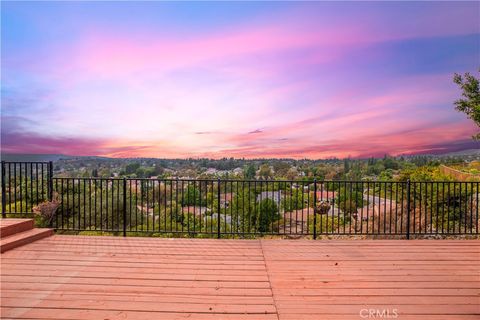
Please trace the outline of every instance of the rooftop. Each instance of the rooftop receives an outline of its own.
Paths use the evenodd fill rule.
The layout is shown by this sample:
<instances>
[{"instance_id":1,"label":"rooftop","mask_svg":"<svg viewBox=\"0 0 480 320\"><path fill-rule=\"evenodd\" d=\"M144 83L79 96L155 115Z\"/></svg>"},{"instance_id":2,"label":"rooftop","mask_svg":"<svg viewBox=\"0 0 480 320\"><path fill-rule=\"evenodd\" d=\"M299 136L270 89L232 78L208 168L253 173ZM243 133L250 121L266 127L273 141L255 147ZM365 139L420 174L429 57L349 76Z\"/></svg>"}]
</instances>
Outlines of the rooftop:
<instances>
[{"instance_id":1,"label":"rooftop","mask_svg":"<svg viewBox=\"0 0 480 320\"><path fill-rule=\"evenodd\" d=\"M198 319L279 319L283 320L314 319L361 319L360 313L368 309L388 310L390 314L397 312L402 319L449 319L475 319L479 315L480 261L480 240L474 240L287 240L250 240L182 239L54 235L8 251L1 255L1 316L5 319Z\"/></svg>"}]
</instances>

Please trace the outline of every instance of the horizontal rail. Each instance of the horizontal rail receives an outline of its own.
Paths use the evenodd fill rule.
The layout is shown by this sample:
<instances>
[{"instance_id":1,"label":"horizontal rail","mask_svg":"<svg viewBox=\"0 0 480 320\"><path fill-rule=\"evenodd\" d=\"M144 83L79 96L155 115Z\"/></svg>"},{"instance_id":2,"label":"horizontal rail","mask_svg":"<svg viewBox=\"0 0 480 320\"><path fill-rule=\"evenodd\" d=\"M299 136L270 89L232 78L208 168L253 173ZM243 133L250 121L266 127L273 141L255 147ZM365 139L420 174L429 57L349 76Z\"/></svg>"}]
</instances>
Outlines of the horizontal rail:
<instances>
[{"instance_id":1,"label":"horizontal rail","mask_svg":"<svg viewBox=\"0 0 480 320\"><path fill-rule=\"evenodd\" d=\"M153 181L157 180L166 181L187 181L191 182L198 181L206 182L216 181L219 179L191 178L135 178L95 177L55 177L55 179L64 180L70 179L83 180L107 180L122 181L123 179L141 181ZM300 180L272 179L231 179L221 178L221 182L246 182L257 183L261 182L276 183L293 183L297 184L308 183L313 184L315 179ZM317 180L317 183L333 183L331 182L340 183L367 183L367 182L380 184L401 183L406 183L406 181L384 180L378 181L380 180ZM448 180L422 181L410 180L413 184L414 182L421 183L466 183L464 184L473 183L470 181L446 181ZM476 181L472 182L476 184Z\"/></svg>"}]
</instances>

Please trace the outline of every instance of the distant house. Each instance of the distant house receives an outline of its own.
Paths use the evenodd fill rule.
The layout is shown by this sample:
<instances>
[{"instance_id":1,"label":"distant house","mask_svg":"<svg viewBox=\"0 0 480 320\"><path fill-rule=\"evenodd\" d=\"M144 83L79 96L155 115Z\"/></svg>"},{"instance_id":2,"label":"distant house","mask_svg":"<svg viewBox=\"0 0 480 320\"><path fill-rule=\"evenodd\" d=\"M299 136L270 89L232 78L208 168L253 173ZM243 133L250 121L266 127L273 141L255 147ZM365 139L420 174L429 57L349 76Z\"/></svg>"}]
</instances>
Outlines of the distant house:
<instances>
[{"instance_id":1,"label":"distant house","mask_svg":"<svg viewBox=\"0 0 480 320\"><path fill-rule=\"evenodd\" d=\"M261 192L257 197L257 202L259 202L266 199L270 199L274 201L278 207L279 207L283 197L281 191L263 191L265 192Z\"/></svg>"},{"instance_id":2,"label":"distant house","mask_svg":"<svg viewBox=\"0 0 480 320\"><path fill-rule=\"evenodd\" d=\"M208 168L205 172L205 174L209 175L213 175L218 173L218 170L214 168Z\"/></svg>"}]
</instances>

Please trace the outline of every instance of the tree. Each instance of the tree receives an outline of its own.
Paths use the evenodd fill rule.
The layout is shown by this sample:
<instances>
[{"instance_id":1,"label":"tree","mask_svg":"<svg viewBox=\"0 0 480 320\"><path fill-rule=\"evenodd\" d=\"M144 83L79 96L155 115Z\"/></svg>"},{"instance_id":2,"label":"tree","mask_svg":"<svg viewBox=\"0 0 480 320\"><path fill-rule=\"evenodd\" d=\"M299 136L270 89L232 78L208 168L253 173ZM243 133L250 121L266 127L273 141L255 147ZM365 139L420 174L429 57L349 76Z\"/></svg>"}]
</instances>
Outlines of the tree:
<instances>
[{"instance_id":1,"label":"tree","mask_svg":"<svg viewBox=\"0 0 480 320\"><path fill-rule=\"evenodd\" d=\"M232 221L231 226L231 230L242 230L242 232L251 232L256 230L252 230L252 221L255 217L256 199L255 195L250 188L241 187L240 191L235 193L230 207L231 211Z\"/></svg>"},{"instance_id":2,"label":"tree","mask_svg":"<svg viewBox=\"0 0 480 320\"><path fill-rule=\"evenodd\" d=\"M136 177L139 178L144 178L145 176L145 169L140 167L139 166L135 172Z\"/></svg>"},{"instance_id":3,"label":"tree","mask_svg":"<svg viewBox=\"0 0 480 320\"><path fill-rule=\"evenodd\" d=\"M390 157L385 157L383 161L383 166L384 164L385 169L391 169L396 170L400 167L399 166L398 162L394 159Z\"/></svg>"},{"instance_id":4,"label":"tree","mask_svg":"<svg viewBox=\"0 0 480 320\"><path fill-rule=\"evenodd\" d=\"M249 180L253 180L255 178L256 172L255 168L252 164L248 164L245 169L244 173L245 179Z\"/></svg>"},{"instance_id":5,"label":"tree","mask_svg":"<svg viewBox=\"0 0 480 320\"><path fill-rule=\"evenodd\" d=\"M459 99L454 102L456 110L465 113L480 129L480 89L479 80L467 72L463 76L456 73L454 74L453 81L461 87L462 93L463 98ZM476 133L472 138L476 140L480 140L480 133Z\"/></svg>"},{"instance_id":6,"label":"tree","mask_svg":"<svg viewBox=\"0 0 480 320\"><path fill-rule=\"evenodd\" d=\"M290 180L294 180L298 178L299 174L298 169L295 167L291 167L287 172L285 176L286 179Z\"/></svg>"},{"instance_id":7,"label":"tree","mask_svg":"<svg viewBox=\"0 0 480 320\"><path fill-rule=\"evenodd\" d=\"M287 193L287 195L284 202L284 207L285 211L289 211L302 209L306 206L305 201L309 200L308 199L308 194L306 195L301 191L303 190L295 189L290 191L291 195Z\"/></svg>"},{"instance_id":8,"label":"tree","mask_svg":"<svg viewBox=\"0 0 480 320\"><path fill-rule=\"evenodd\" d=\"M339 207L343 212L347 214L356 213L358 209L368 204L366 200L363 199L363 193L359 191L350 190L347 186L347 188L341 188L338 193L339 195L337 201Z\"/></svg>"},{"instance_id":9,"label":"tree","mask_svg":"<svg viewBox=\"0 0 480 320\"><path fill-rule=\"evenodd\" d=\"M259 203L258 210L257 227L259 232L268 232L271 224L279 218L278 208L274 200L268 198L263 200Z\"/></svg>"},{"instance_id":10,"label":"tree","mask_svg":"<svg viewBox=\"0 0 480 320\"><path fill-rule=\"evenodd\" d=\"M324 180L329 171L329 168L324 164L320 164L319 166L315 168L315 172L314 173L316 177L320 180Z\"/></svg>"},{"instance_id":11,"label":"tree","mask_svg":"<svg viewBox=\"0 0 480 320\"><path fill-rule=\"evenodd\" d=\"M346 158L345 160L344 158L344 172L347 173L350 171L350 159Z\"/></svg>"},{"instance_id":12,"label":"tree","mask_svg":"<svg viewBox=\"0 0 480 320\"><path fill-rule=\"evenodd\" d=\"M129 163L131 164L127 164L125 168L125 171L127 175L130 174L132 174L136 172L139 167L140 169L140 164L138 163Z\"/></svg>"},{"instance_id":13,"label":"tree","mask_svg":"<svg viewBox=\"0 0 480 320\"><path fill-rule=\"evenodd\" d=\"M286 162L281 161L279 162L274 162L273 164L273 168L275 172L278 177L287 177L287 175L290 169L291 169L291 165L290 164Z\"/></svg>"},{"instance_id":14,"label":"tree","mask_svg":"<svg viewBox=\"0 0 480 320\"><path fill-rule=\"evenodd\" d=\"M268 164L264 164L260 166L259 173L259 177L264 180L272 179L274 175L269 165Z\"/></svg>"},{"instance_id":15,"label":"tree","mask_svg":"<svg viewBox=\"0 0 480 320\"><path fill-rule=\"evenodd\" d=\"M192 205L201 206L205 206L206 204L206 199L205 197L201 197L200 190L196 185L188 185L187 187L186 194L183 195L182 204L184 206L194 206Z\"/></svg>"}]
</instances>

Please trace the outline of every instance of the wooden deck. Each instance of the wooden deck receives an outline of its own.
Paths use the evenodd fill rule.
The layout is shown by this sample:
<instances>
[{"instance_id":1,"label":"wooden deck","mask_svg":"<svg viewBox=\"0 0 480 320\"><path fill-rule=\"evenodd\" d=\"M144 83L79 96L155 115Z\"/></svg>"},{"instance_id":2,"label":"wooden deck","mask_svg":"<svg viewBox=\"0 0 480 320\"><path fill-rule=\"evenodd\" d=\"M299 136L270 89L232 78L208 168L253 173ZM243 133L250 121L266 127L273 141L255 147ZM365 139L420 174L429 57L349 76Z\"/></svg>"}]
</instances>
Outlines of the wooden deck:
<instances>
[{"instance_id":1,"label":"wooden deck","mask_svg":"<svg viewBox=\"0 0 480 320\"><path fill-rule=\"evenodd\" d=\"M324 319L480 319L480 240L455 241L439 240L362 240L352 241L167 239L69 236L56 235L9 251L1 255L1 319L141 319L145 320L166 319L272 319L291 320ZM381 313L368 317L368 308Z\"/></svg>"}]
</instances>

